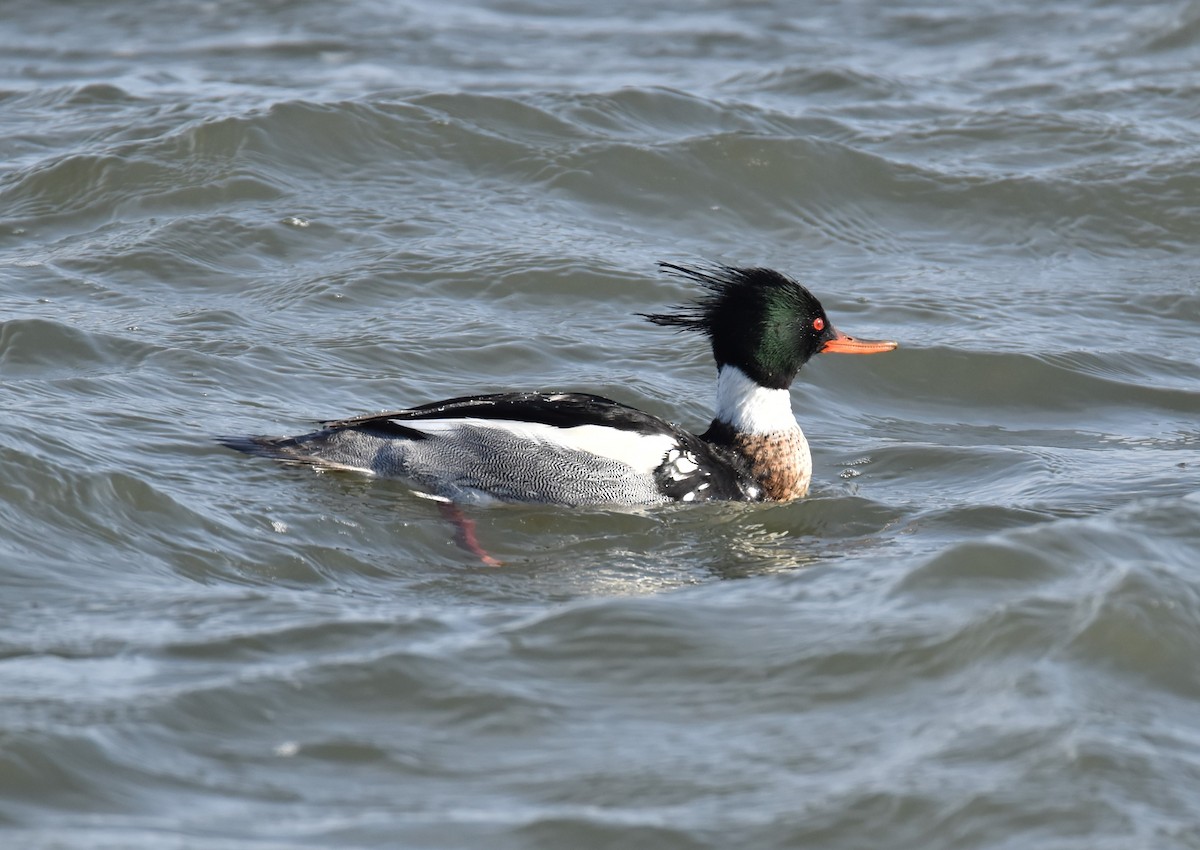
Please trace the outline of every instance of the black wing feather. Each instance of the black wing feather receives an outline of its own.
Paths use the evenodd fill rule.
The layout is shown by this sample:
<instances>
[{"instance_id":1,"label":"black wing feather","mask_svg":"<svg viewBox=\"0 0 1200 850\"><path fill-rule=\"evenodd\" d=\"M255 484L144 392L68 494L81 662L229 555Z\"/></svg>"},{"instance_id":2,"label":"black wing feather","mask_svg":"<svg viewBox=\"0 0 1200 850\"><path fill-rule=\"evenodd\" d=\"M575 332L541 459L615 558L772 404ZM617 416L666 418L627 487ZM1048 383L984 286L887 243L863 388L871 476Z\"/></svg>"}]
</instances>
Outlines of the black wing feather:
<instances>
[{"instance_id":1,"label":"black wing feather","mask_svg":"<svg viewBox=\"0 0 1200 850\"><path fill-rule=\"evenodd\" d=\"M668 434L674 436L686 432L660 418L604 397L579 393L523 392L460 397L407 409L321 423L328 428L405 428L400 422L434 419L474 418L528 422L564 428L586 425L597 425L645 434Z\"/></svg>"}]
</instances>

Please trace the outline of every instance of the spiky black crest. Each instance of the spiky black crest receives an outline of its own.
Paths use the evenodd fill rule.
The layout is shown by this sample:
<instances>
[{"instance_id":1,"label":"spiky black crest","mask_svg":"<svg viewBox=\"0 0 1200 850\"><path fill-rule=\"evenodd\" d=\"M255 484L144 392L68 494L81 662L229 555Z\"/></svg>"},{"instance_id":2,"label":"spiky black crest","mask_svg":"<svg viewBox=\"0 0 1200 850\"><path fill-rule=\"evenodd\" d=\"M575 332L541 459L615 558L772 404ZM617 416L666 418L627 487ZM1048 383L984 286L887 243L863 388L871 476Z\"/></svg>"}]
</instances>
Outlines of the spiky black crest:
<instances>
[{"instance_id":1,"label":"spiky black crest","mask_svg":"<svg viewBox=\"0 0 1200 850\"><path fill-rule=\"evenodd\" d=\"M639 314L653 323L683 331L696 331L709 335L718 367L733 364L764 386L779 388L788 387L799 369L833 333L818 300L800 283L774 270L716 265L696 269L664 262L658 265L669 274L699 283L707 292L691 304L676 306L671 313Z\"/></svg>"},{"instance_id":2,"label":"spiky black crest","mask_svg":"<svg viewBox=\"0 0 1200 850\"><path fill-rule=\"evenodd\" d=\"M639 314L656 324L688 330L710 333L720 316L739 307L755 309L761 313L768 303L782 301L800 309L820 305L807 289L794 280L772 269L751 267L747 268L714 264L705 268L687 267L661 261L658 266L672 276L694 281L710 292L688 305L675 305L675 313Z\"/></svg>"}]
</instances>

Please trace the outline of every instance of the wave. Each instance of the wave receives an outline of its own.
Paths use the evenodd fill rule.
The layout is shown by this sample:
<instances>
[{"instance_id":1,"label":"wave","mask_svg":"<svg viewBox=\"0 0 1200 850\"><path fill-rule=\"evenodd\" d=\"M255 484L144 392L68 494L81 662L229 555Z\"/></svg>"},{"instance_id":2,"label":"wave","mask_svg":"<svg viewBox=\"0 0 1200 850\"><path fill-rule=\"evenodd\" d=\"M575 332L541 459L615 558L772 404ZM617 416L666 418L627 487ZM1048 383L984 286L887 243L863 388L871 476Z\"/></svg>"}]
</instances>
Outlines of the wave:
<instances>
[{"instance_id":1,"label":"wave","mask_svg":"<svg viewBox=\"0 0 1200 850\"><path fill-rule=\"evenodd\" d=\"M272 221L318 209L342 210L354 194L369 185L386 215L435 234L457 215L466 196L500 212L518 201L532 221L571 218L705 225L720 221L739 232L764 236L793 232L811 243L839 245L869 253L903 253L926 241L1015 254L1055 254L1065 236L1074 248L1104 257L1185 249L1199 223L1182 201L1195 193L1196 151L1175 149L1164 159L1162 142L1131 126L1111 125L1093 112L1042 114L1010 109L945 114L881 132L875 120L848 114L794 114L745 101L705 98L654 87L604 93L500 95L437 93L336 102L286 101L235 116L182 120L168 130L156 122L147 138L91 142L66 156L51 156L11 171L0 184L7 220L37 233L96 228L158 216L205 216L213 210L273 210ZM1064 152L1035 163L1002 160L1004 150ZM473 187L468 194L448 190L450 185ZM134 99L131 111L154 111Z\"/></svg>"}]
</instances>

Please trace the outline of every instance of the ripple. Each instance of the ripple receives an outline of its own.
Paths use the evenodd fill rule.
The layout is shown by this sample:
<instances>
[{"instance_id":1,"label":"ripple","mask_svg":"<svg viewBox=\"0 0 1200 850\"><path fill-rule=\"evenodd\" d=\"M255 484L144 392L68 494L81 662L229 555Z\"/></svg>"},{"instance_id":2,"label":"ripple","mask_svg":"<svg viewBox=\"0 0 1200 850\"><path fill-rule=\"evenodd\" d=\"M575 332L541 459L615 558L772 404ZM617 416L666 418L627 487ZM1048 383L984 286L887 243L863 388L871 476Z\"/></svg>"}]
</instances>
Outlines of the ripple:
<instances>
[{"instance_id":1,"label":"ripple","mask_svg":"<svg viewBox=\"0 0 1200 850\"><path fill-rule=\"evenodd\" d=\"M886 99L905 93L908 83L893 78L852 68L821 66L791 66L758 71L741 72L723 82L723 86L733 90L758 93L769 92L794 96L803 95L829 95L840 103L856 98L869 101Z\"/></svg>"},{"instance_id":2,"label":"ripple","mask_svg":"<svg viewBox=\"0 0 1200 850\"><path fill-rule=\"evenodd\" d=\"M9 380L46 380L83 374L102 374L138 368L155 350L154 346L136 342L120 336L87 330L58 321L30 318L0 322L0 370Z\"/></svg>"}]
</instances>

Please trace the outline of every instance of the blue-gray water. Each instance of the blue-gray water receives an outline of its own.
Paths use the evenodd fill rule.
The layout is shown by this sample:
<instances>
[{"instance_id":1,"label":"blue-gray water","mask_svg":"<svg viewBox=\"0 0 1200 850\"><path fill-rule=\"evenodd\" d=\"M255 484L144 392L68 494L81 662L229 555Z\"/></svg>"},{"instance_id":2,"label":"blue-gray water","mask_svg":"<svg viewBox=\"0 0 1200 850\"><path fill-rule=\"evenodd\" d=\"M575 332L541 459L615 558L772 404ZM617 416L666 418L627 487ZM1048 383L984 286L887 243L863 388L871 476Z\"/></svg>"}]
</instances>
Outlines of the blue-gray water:
<instances>
[{"instance_id":1,"label":"blue-gray water","mask_svg":"<svg viewBox=\"0 0 1200 850\"><path fill-rule=\"evenodd\" d=\"M573 2L12 2L0 14L0 840L11 848L1021 848L1200 848L1200 4L1193 2ZM509 507L472 510L481 542L506 565L487 569L460 548L436 508L399 484L283 467L221 449L212 434L297 432L316 420L500 389L574 389L608 395L701 430L711 413L713 366L704 346L636 318L687 298L687 286L656 274L656 260L768 264L805 280L845 332L900 340L899 352L872 358L817 358L792 392L817 470L812 498L792 505L691 507L641 512Z\"/></svg>"}]
</instances>

